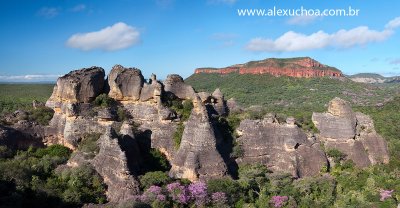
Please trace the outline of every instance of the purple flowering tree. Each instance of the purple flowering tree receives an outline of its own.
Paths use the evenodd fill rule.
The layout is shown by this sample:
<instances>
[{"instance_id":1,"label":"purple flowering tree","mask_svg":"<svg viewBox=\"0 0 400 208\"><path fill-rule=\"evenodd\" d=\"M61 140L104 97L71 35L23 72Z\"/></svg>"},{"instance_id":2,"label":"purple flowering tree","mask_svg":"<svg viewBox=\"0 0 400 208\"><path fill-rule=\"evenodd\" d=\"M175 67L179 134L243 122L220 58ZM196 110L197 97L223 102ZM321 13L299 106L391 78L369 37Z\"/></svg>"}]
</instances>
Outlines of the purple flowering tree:
<instances>
[{"instance_id":1,"label":"purple flowering tree","mask_svg":"<svg viewBox=\"0 0 400 208\"><path fill-rule=\"evenodd\" d=\"M288 200L288 197L286 196L273 196L270 201L273 205L276 208L280 208L285 205L285 204Z\"/></svg>"},{"instance_id":2,"label":"purple flowering tree","mask_svg":"<svg viewBox=\"0 0 400 208\"><path fill-rule=\"evenodd\" d=\"M196 206L200 207L204 207L207 203L208 202L207 186L204 182L199 182L201 181L192 183L188 186L188 189L190 193L191 198L193 199Z\"/></svg>"},{"instance_id":3,"label":"purple flowering tree","mask_svg":"<svg viewBox=\"0 0 400 208\"><path fill-rule=\"evenodd\" d=\"M392 197L392 194L394 190L381 190L380 193L380 197L381 195L380 201L385 201L387 199Z\"/></svg>"},{"instance_id":4,"label":"purple flowering tree","mask_svg":"<svg viewBox=\"0 0 400 208\"><path fill-rule=\"evenodd\" d=\"M167 185L167 190L174 203L176 203L184 205L188 203L189 203L190 197L190 196L186 187L182 185L178 182L175 182Z\"/></svg>"},{"instance_id":5,"label":"purple flowering tree","mask_svg":"<svg viewBox=\"0 0 400 208\"><path fill-rule=\"evenodd\" d=\"M162 202L166 201L166 197L162 192L162 191L161 187L152 185L154 186L150 186L140 197L140 201L145 202L143 203L148 203L150 204L156 202Z\"/></svg>"}]
</instances>

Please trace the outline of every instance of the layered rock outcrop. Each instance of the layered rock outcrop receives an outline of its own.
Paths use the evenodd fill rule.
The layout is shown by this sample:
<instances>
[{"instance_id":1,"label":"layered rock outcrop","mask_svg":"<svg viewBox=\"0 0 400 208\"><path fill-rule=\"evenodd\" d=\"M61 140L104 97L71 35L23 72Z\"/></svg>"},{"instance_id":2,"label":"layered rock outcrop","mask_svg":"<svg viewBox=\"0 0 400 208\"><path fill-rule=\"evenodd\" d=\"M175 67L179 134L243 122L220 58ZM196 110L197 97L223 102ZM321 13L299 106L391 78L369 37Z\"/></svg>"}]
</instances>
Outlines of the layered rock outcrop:
<instances>
[{"instance_id":1,"label":"layered rock outcrop","mask_svg":"<svg viewBox=\"0 0 400 208\"><path fill-rule=\"evenodd\" d=\"M274 76L308 77L321 77L325 76L336 77L344 77L341 71L335 68L324 65L308 57L302 57L300 58L295 58L281 59L271 58L260 61L253 61L243 64L239 64L231 66L224 68L200 68L195 70L196 74L202 73L225 74L231 73L248 74L270 74Z\"/></svg>"},{"instance_id":2,"label":"layered rock outcrop","mask_svg":"<svg viewBox=\"0 0 400 208\"><path fill-rule=\"evenodd\" d=\"M267 166L271 170L275 172L284 172L292 174L295 177L309 176L318 174L322 167L328 167L327 159L324 153L320 148L320 144L308 139L306 134L296 126L293 118L288 118L285 124L279 124L274 115L270 114L261 120L243 120L237 130L240 136L237 140L244 154L237 159L238 164L249 164L260 163Z\"/></svg>"},{"instance_id":3,"label":"layered rock outcrop","mask_svg":"<svg viewBox=\"0 0 400 208\"><path fill-rule=\"evenodd\" d=\"M91 67L73 71L57 79L57 84L54 88L52 95L46 103L46 106L55 108L60 107L59 105L65 102L74 103L88 103L95 99L99 94L103 92L104 86L104 79L105 73L103 68L97 67Z\"/></svg>"},{"instance_id":4,"label":"layered rock outcrop","mask_svg":"<svg viewBox=\"0 0 400 208\"><path fill-rule=\"evenodd\" d=\"M336 149L347 155L347 159L351 159L357 166L364 167L372 164L383 163L387 163L389 160L389 156L386 142L381 136L377 134L374 128L372 119L368 116L359 112L354 113L347 102L339 98L334 98L329 104L327 113L313 113L312 118L313 122L320 132L319 137L324 143L326 149Z\"/></svg>"},{"instance_id":5,"label":"layered rock outcrop","mask_svg":"<svg viewBox=\"0 0 400 208\"><path fill-rule=\"evenodd\" d=\"M123 201L139 193L139 182L135 179L130 171L129 171L127 159L125 152L121 148L119 142L119 138L111 127L108 127L105 132L98 141L100 148L99 153L96 155L91 163L99 174L103 177L104 181L107 185L107 190L106 194L109 201L114 202L118 202Z\"/></svg>"},{"instance_id":6,"label":"layered rock outcrop","mask_svg":"<svg viewBox=\"0 0 400 208\"><path fill-rule=\"evenodd\" d=\"M202 103L200 97L197 96L193 101L194 107L188 121L186 123L180 146L174 158L171 163L172 167L170 171L170 176L178 178L186 178L192 181L199 180L222 177L227 174L227 168L225 163L219 152L217 150L217 141L213 127L208 116L208 113L205 107Z\"/></svg>"}]
</instances>

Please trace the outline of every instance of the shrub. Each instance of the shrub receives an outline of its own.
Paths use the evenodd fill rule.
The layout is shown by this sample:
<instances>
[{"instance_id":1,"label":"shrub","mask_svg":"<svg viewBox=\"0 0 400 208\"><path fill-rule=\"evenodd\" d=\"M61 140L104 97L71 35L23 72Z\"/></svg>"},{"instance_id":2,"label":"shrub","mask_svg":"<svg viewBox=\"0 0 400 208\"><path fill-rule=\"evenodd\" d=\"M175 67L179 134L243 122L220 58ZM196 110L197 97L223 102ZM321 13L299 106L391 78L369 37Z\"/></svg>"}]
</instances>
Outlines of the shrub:
<instances>
[{"instance_id":1,"label":"shrub","mask_svg":"<svg viewBox=\"0 0 400 208\"><path fill-rule=\"evenodd\" d=\"M66 187L61 194L64 201L77 204L81 204L90 202L95 203L102 203L106 202L105 192L106 188L101 178L97 173L97 172L88 166L82 166L76 168L68 169L64 171L60 174L58 179L60 184L56 187L52 187L53 183L48 183L47 185L54 189L58 187Z\"/></svg>"},{"instance_id":2,"label":"shrub","mask_svg":"<svg viewBox=\"0 0 400 208\"><path fill-rule=\"evenodd\" d=\"M54 110L50 108L46 107L39 107L37 108L32 110L28 112L28 120L33 121L35 121L42 125L48 125L54 114Z\"/></svg>"},{"instance_id":3,"label":"shrub","mask_svg":"<svg viewBox=\"0 0 400 208\"><path fill-rule=\"evenodd\" d=\"M333 158L335 163L338 163L346 158L347 155L341 152L340 150L336 149L330 149L326 152L328 157L332 157Z\"/></svg>"},{"instance_id":4,"label":"shrub","mask_svg":"<svg viewBox=\"0 0 400 208\"><path fill-rule=\"evenodd\" d=\"M235 158L238 158L243 156L244 155L244 151L241 145L240 145L236 142L235 141L232 151L231 156Z\"/></svg>"},{"instance_id":5,"label":"shrub","mask_svg":"<svg viewBox=\"0 0 400 208\"><path fill-rule=\"evenodd\" d=\"M178 99L174 99L176 100L169 101L167 105L168 106L172 109L176 111L178 115L180 115L181 120L184 121L188 120L189 117L193 108L193 104L191 100L186 100L182 101Z\"/></svg>"},{"instance_id":6,"label":"shrub","mask_svg":"<svg viewBox=\"0 0 400 208\"><path fill-rule=\"evenodd\" d=\"M3 158L12 158L14 156L14 152L9 148L6 147L8 146L4 146L0 145L0 159Z\"/></svg>"},{"instance_id":7,"label":"shrub","mask_svg":"<svg viewBox=\"0 0 400 208\"><path fill-rule=\"evenodd\" d=\"M160 186L162 186L166 184L171 181L171 178L165 172L159 171L155 171L153 172L148 172L144 175L140 177L140 182L143 189L146 189L153 185Z\"/></svg>"},{"instance_id":8,"label":"shrub","mask_svg":"<svg viewBox=\"0 0 400 208\"><path fill-rule=\"evenodd\" d=\"M96 97L96 98L93 102L93 103L95 106L106 107L104 108L110 107L114 105L115 105L116 101L112 98L111 98L106 94L101 94Z\"/></svg>"},{"instance_id":9,"label":"shrub","mask_svg":"<svg viewBox=\"0 0 400 208\"><path fill-rule=\"evenodd\" d=\"M181 140L183 135L184 129L185 128L183 123L181 121L179 124L178 122L177 128L173 136L175 149L178 149L180 146Z\"/></svg>"},{"instance_id":10,"label":"shrub","mask_svg":"<svg viewBox=\"0 0 400 208\"><path fill-rule=\"evenodd\" d=\"M46 148L40 148L35 151L33 155L37 157L41 158L45 156L56 157L64 158L66 162L67 158L68 159L72 152L70 149L64 146L57 144L56 145L52 145Z\"/></svg>"},{"instance_id":11,"label":"shrub","mask_svg":"<svg viewBox=\"0 0 400 208\"><path fill-rule=\"evenodd\" d=\"M82 139L78 146L78 150L79 150L85 153L89 158L93 158L96 156L100 149L97 143L97 142L101 135L100 133L92 133L90 134L85 134Z\"/></svg>"},{"instance_id":12,"label":"shrub","mask_svg":"<svg viewBox=\"0 0 400 208\"><path fill-rule=\"evenodd\" d=\"M169 171L170 167L171 167L165 155L158 150L156 149L150 149L150 150L145 156L144 161L146 161L144 164L143 171L146 172L162 171L163 172Z\"/></svg>"},{"instance_id":13,"label":"shrub","mask_svg":"<svg viewBox=\"0 0 400 208\"><path fill-rule=\"evenodd\" d=\"M208 192L208 193L213 194L211 193L223 192L228 196L230 200L229 201L232 205L235 201L239 200L241 192L242 191L238 182L229 178L222 178L220 179L211 179L207 182Z\"/></svg>"}]
</instances>

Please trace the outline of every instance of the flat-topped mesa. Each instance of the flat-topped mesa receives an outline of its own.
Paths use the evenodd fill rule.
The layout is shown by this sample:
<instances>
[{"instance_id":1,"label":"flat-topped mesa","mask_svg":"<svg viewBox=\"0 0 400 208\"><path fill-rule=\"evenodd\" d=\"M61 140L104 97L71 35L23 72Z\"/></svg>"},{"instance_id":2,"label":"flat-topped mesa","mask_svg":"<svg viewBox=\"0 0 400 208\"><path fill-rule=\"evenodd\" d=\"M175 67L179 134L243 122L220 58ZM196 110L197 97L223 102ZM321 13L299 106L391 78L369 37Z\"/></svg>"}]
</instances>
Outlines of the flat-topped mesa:
<instances>
[{"instance_id":1,"label":"flat-topped mesa","mask_svg":"<svg viewBox=\"0 0 400 208\"><path fill-rule=\"evenodd\" d=\"M89 68L84 68L79 70L75 70L59 78L58 78L56 86L54 87L52 95L46 103L46 106L53 108L57 107L57 103L65 102L76 103L88 103L94 100L98 95L102 93L104 87L105 79L104 81L105 73L103 68L97 67L93 67Z\"/></svg>"},{"instance_id":2,"label":"flat-topped mesa","mask_svg":"<svg viewBox=\"0 0 400 208\"><path fill-rule=\"evenodd\" d=\"M223 68L199 68L195 70L196 74L202 73L225 74L231 73L248 74L270 74L275 76L307 77L305 78L314 77L321 77L325 76L334 77L343 77L342 72L336 68L324 65L315 60L308 57L301 57L299 58L284 58L280 59L276 58L269 58L264 60L258 61L254 61L248 62L244 64L239 64Z\"/></svg>"}]
</instances>

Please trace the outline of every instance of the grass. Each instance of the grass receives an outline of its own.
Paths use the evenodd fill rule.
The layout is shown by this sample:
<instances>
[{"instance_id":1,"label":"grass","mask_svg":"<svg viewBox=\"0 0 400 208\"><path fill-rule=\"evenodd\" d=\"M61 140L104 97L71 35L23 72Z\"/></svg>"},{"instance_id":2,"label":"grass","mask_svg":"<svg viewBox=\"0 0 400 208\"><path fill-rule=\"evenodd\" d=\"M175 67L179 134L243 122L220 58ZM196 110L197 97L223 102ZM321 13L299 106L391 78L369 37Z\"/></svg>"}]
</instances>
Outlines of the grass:
<instances>
[{"instance_id":1,"label":"grass","mask_svg":"<svg viewBox=\"0 0 400 208\"><path fill-rule=\"evenodd\" d=\"M0 114L5 113L12 112L18 109L28 110L32 110L32 100L36 100L40 102L45 102L51 95L54 85L52 84L0 84Z\"/></svg>"}]
</instances>

